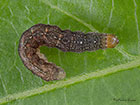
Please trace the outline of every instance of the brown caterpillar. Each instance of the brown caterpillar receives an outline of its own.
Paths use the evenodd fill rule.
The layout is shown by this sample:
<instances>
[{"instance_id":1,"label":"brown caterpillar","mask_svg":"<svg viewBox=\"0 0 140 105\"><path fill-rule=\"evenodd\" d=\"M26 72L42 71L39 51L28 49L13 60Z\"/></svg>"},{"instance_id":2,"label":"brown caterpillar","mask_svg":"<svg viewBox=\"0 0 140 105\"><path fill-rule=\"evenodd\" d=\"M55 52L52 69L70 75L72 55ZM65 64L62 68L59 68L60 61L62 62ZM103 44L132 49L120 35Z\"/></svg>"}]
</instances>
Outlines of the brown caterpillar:
<instances>
[{"instance_id":1,"label":"brown caterpillar","mask_svg":"<svg viewBox=\"0 0 140 105\"><path fill-rule=\"evenodd\" d=\"M101 33L97 33L93 32L87 33L86 34L82 32L76 31L78 32L72 32L69 30L61 30L59 27L50 25L40 24L36 24L38 25L35 25L30 28L23 33L19 42L19 46L18 51L22 61L23 61L24 65L36 75L47 81L55 80L59 80L65 78L66 74L63 69L55 65L54 63L48 62L44 55L40 53L39 47L44 45L50 47L55 47L65 52L75 52L94 51L100 49L113 48L117 45L119 41L115 36L111 34Z\"/></svg>"}]
</instances>

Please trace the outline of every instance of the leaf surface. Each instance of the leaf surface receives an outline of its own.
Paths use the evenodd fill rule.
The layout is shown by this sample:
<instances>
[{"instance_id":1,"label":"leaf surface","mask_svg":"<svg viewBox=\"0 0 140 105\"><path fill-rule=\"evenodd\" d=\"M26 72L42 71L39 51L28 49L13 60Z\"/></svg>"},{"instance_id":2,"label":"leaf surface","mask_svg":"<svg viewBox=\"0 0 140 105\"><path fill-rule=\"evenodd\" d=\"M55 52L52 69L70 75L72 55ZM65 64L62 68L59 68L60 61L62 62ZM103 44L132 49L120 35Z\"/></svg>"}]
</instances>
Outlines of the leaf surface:
<instances>
[{"instance_id":1,"label":"leaf surface","mask_svg":"<svg viewBox=\"0 0 140 105\"><path fill-rule=\"evenodd\" d=\"M0 72L0 104L5 104L24 105L28 104L32 105L39 105L40 103L44 105L104 105L138 105L140 102L140 75L139 77L140 69L140 4L139 0L124 1L120 0L49 0L8 0L1 0L0 3ZM100 50L93 52L76 53L68 52L66 53L54 48L41 47L41 52L46 56L48 60L63 68L66 72L67 76L64 80L48 82L44 81L38 77L34 75L24 66L19 57L18 52L18 48L19 40L22 34L25 30L38 23L57 25L62 29L69 29L72 31L92 32L96 31L104 33L111 33L115 34L119 38L119 42L118 46L112 49Z\"/></svg>"}]
</instances>

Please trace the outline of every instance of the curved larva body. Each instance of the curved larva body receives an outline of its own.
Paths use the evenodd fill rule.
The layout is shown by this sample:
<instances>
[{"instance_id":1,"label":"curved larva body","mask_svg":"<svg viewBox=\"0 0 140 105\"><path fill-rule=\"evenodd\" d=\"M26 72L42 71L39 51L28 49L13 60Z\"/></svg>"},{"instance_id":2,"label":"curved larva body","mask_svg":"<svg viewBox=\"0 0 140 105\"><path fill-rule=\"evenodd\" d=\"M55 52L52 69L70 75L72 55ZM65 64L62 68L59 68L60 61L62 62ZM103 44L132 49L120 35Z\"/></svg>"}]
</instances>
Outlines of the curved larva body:
<instances>
[{"instance_id":1,"label":"curved larva body","mask_svg":"<svg viewBox=\"0 0 140 105\"><path fill-rule=\"evenodd\" d=\"M21 37L19 45L19 54L25 66L35 74L43 79L47 81L53 80L57 80L65 78L66 74L63 69L59 67L52 63L48 62L44 55L40 53L39 47L43 45L50 47L55 47L65 52L72 51L70 52L75 52L94 51L100 49L111 48L115 47L118 43L118 42L117 38L113 35L110 34L100 33L91 32L86 34L81 32L72 32L69 30L61 30L59 27L55 26L48 25L42 24L38 24L33 26L32 27L25 31Z\"/></svg>"}]
</instances>

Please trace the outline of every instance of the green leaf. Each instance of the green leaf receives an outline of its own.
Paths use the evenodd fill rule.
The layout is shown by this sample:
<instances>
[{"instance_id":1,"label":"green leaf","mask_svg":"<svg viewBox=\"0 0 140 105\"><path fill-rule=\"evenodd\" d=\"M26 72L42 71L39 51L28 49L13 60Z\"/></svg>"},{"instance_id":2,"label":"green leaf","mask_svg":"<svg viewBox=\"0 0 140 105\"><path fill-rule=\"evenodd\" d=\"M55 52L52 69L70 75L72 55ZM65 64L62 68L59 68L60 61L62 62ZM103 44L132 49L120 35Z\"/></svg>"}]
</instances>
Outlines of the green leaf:
<instances>
[{"instance_id":1,"label":"green leaf","mask_svg":"<svg viewBox=\"0 0 140 105\"><path fill-rule=\"evenodd\" d=\"M27 105L25 104L32 105L30 104L37 105L93 105L138 105L140 102L140 43L140 0L128 0L124 1L120 0L1 0L0 3L0 68L0 104ZM32 26L38 23L57 25L62 29L69 29L73 31L77 31L88 32L96 31L104 33L111 33L116 34L119 40L119 43L117 47L112 49L100 50L93 52L75 53L69 52L65 53L55 48L41 47L41 52L45 54L50 62L54 62L57 65L63 68L67 72L67 77L63 80L47 82L36 76L31 73L23 64L18 54L18 48L19 40L21 36L24 31Z\"/></svg>"}]
</instances>

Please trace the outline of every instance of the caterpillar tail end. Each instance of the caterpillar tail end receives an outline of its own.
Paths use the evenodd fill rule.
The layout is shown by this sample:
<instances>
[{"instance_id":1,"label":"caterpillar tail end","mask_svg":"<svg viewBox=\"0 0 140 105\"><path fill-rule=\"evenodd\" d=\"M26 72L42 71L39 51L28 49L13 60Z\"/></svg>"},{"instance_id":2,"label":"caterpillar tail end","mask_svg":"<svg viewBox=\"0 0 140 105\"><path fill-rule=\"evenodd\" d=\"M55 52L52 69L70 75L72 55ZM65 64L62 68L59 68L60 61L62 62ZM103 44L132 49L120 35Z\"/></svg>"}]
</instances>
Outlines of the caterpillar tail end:
<instances>
[{"instance_id":1,"label":"caterpillar tail end","mask_svg":"<svg viewBox=\"0 0 140 105\"><path fill-rule=\"evenodd\" d=\"M64 70L60 69L59 72L56 77L57 80L61 80L65 78L66 76L66 72L65 74Z\"/></svg>"}]
</instances>

